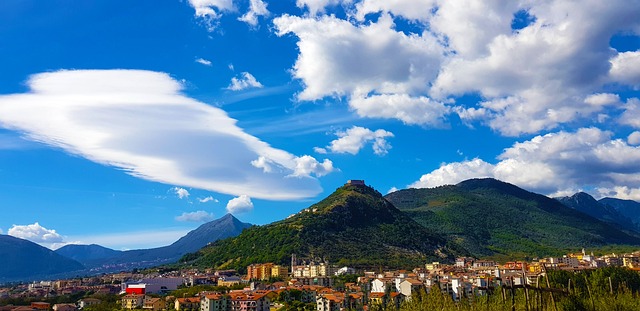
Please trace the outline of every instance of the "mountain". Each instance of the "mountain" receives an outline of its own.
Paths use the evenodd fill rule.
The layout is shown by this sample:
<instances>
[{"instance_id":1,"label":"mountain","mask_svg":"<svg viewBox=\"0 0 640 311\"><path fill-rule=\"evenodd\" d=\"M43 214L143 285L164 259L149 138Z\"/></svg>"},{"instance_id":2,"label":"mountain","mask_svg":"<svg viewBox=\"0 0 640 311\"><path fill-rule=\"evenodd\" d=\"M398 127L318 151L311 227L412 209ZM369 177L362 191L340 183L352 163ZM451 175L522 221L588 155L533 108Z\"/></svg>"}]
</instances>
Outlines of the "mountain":
<instances>
[{"instance_id":1,"label":"mountain","mask_svg":"<svg viewBox=\"0 0 640 311\"><path fill-rule=\"evenodd\" d=\"M602 221L614 224L624 229L638 231L639 229L630 219L624 216L611 206L601 203L587 193L579 192L569 197L562 197L554 198L564 205L589 215Z\"/></svg>"},{"instance_id":2,"label":"mountain","mask_svg":"<svg viewBox=\"0 0 640 311\"><path fill-rule=\"evenodd\" d=\"M379 192L365 185L347 184L323 200L283 220L262 226L254 226L244 231L237 237L218 241L196 253L184 257L181 261L197 266L204 266L220 268L231 268L243 271L249 264L265 262L288 264L290 256L294 253L299 258L328 260L331 264L361 266L378 266L411 267L423 264L427 260L440 259L452 259L455 254L467 254L462 250L452 248L443 237L436 235L408 217L383 198Z\"/></svg>"},{"instance_id":3,"label":"mountain","mask_svg":"<svg viewBox=\"0 0 640 311\"><path fill-rule=\"evenodd\" d=\"M20 280L28 280L56 274L70 273L76 271L83 270L84 266L77 261L65 257L35 243L22 239L7 235L0 235L0 282Z\"/></svg>"},{"instance_id":4,"label":"mountain","mask_svg":"<svg viewBox=\"0 0 640 311\"><path fill-rule=\"evenodd\" d=\"M210 243L220 239L236 236L246 228L250 227L251 224L241 222L231 214L227 214L219 219L206 223L191 231L186 235L170 245L156 248L124 251L116 251L96 245L70 245L60 248L56 252L67 257L76 259L81 262L89 268L100 271L116 270L147 267L162 264L175 262L185 254L196 251Z\"/></svg>"},{"instance_id":5,"label":"mountain","mask_svg":"<svg viewBox=\"0 0 640 311\"><path fill-rule=\"evenodd\" d=\"M623 216L631 220L636 226L640 227L640 203L632 200L627 200L612 198L607 198L600 199L599 202L614 209Z\"/></svg>"},{"instance_id":6,"label":"mountain","mask_svg":"<svg viewBox=\"0 0 640 311\"><path fill-rule=\"evenodd\" d=\"M625 233L613 226L570 208L553 199L521 189L514 185L490 178L466 180L456 185L443 186L429 189L407 189L387 194L386 199L426 228L429 228L472 252L477 257L490 256L504 258L523 258L529 256L540 256L557 255L583 247L595 247L613 244L640 245L640 238Z\"/></svg>"},{"instance_id":7,"label":"mountain","mask_svg":"<svg viewBox=\"0 0 640 311\"><path fill-rule=\"evenodd\" d=\"M80 262L86 262L98 260L115 257L122 253L118 251L98 245L94 244L88 245L82 245L70 244L62 247L54 251L63 256L76 260Z\"/></svg>"}]
</instances>

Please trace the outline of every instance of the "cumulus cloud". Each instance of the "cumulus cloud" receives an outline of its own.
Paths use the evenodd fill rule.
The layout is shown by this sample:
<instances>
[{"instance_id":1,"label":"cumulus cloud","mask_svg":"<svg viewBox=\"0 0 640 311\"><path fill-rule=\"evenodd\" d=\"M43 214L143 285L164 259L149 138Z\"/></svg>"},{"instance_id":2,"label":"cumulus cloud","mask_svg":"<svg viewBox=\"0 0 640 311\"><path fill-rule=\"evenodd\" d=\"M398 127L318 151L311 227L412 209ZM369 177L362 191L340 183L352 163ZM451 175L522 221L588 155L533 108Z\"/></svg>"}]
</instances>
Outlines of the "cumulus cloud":
<instances>
[{"instance_id":1,"label":"cumulus cloud","mask_svg":"<svg viewBox=\"0 0 640 311\"><path fill-rule=\"evenodd\" d=\"M208 222L213 220L214 219L214 215L205 211L199 210L201 211L189 212L185 212L180 215L175 217L176 221L187 222Z\"/></svg>"},{"instance_id":2,"label":"cumulus cloud","mask_svg":"<svg viewBox=\"0 0 640 311\"><path fill-rule=\"evenodd\" d=\"M404 94L384 94L365 97L357 96L351 99L350 104L357 114L363 117L397 119L409 125L429 125L435 127L443 126L445 117L451 110L450 108L441 103L424 96L414 97Z\"/></svg>"},{"instance_id":3,"label":"cumulus cloud","mask_svg":"<svg viewBox=\"0 0 640 311\"><path fill-rule=\"evenodd\" d=\"M202 58L198 58L194 61L196 62L206 66L211 66L212 64L212 62L208 60Z\"/></svg>"},{"instance_id":4,"label":"cumulus cloud","mask_svg":"<svg viewBox=\"0 0 640 311\"><path fill-rule=\"evenodd\" d=\"M237 19L244 22L254 27L258 25L258 16L268 16L269 12L267 8L267 4L261 0L250 0L250 7L248 12Z\"/></svg>"},{"instance_id":5,"label":"cumulus cloud","mask_svg":"<svg viewBox=\"0 0 640 311\"><path fill-rule=\"evenodd\" d=\"M629 135L627 139L628 144L631 145L640 145L640 133L639 131L635 131Z\"/></svg>"},{"instance_id":6,"label":"cumulus cloud","mask_svg":"<svg viewBox=\"0 0 640 311\"><path fill-rule=\"evenodd\" d=\"M254 207L254 205L249 196L245 195L241 195L228 201L226 208L227 212L234 214L244 213L252 211Z\"/></svg>"},{"instance_id":7,"label":"cumulus cloud","mask_svg":"<svg viewBox=\"0 0 640 311\"><path fill-rule=\"evenodd\" d=\"M552 130L563 124L596 119L604 123L621 103L617 94L600 92L614 82L638 89L640 85L640 51L618 53L610 47L610 38L620 33L640 34L640 6L629 6L628 1L618 0L605 3L595 0L577 3L557 0L545 1L462 0L458 1L424 0L299 1L297 6L309 8L310 16L303 17L284 15L273 20L277 35L293 34L297 37L299 54L292 71L293 77L301 81L304 88L296 97L302 101L312 101L328 97L345 98L353 110L362 117L399 119L405 123L437 127L446 122L449 115L456 113L467 126L479 121L505 136L515 136ZM316 16L329 6L344 4L347 20L331 15ZM399 19L410 20L414 29L396 30L395 22ZM470 94L479 95L480 101L455 103L456 98ZM366 14L377 14L378 19L365 19Z\"/></svg>"},{"instance_id":8,"label":"cumulus cloud","mask_svg":"<svg viewBox=\"0 0 640 311\"><path fill-rule=\"evenodd\" d=\"M245 90L251 88L262 88L263 86L253 75L247 72L243 72L240 77L233 77L230 84L227 89L235 91Z\"/></svg>"},{"instance_id":9,"label":"cumulus cloud","mask_svg":"<svg viewBox=\"0 0 640 311\"><path fill-rule=\"evenodd\" d=\"M219 201L211 196L206 196L208 197L200 198L196 199L201 203L214 202L219 202Z\"/></svg>"},{"instance_id":10,"label":"cumulus cloud","mask_svg":"<svg viewBox=\"0 0 640 311\"><path fill-rule=\"evenodd\" d=\"M173 187L172 189L171 187L171 192L177 195L179 199L185 199L189 197L190 195L189 191L186 189L179 187Z\"/></svg>"},{"instance_id":11,"label":"cumulus cloud","mask_svg":"<svg viewBox=\"0 0 640 311\"><path fill-rule=\"evenodd\" d=\"M631 52L625 52L617 54L614 58L611 59L611 68L609 73L612 80L616 82L632 86L636 89L640 89L640 51L633 51Z\"/></svg>"},{"instance_id":12,"label":"cumulus cloud","mask_svg":"<svg viewBox=\"0 0 640 311\"><path fill-rule=\"evenodd\" d=\"M349 153L353 155L357 154L368 142L373 142L372 147L375 154L381 156L386 155L391 147L391 145L387 142L387 138L395 136L391 132L381 129L374 131L362 127L355 126L345 131L339 131L335 134L340 138L332 141L326 148L317 148L316 152L324 150L326 152L327 149L335 153Z\"/></svg>"},{"instance_id":13,"label":"cumulus cloud","mask_svg":"<svg viewBox=\"0 0 640 311\"><path fill-rule=\"evenodd\" d=\"M221 16L222 12L234 10L233 0L188 0L189 4L195 9L195 16L202 19L206 26L209 31L214 31L217 25L218 20Z\"/></svg>"},{"instance_id":14,"label":"cumulus cloud","mask_svg":"<svg viewBox=\"0 0 640 311\"><path fill-rule=\"evenodd\" d=\"M15 237L28 240L35 243L40 244L46 247L50 247L54 244L64 243L64 238L53 229L48 229L42 226L37 222L33 224L27 225L14 225L8 230L7 234Z\"/></svg>"},{"instance_id":15,"label":"cumulus cloud","mask_svg":"<svg viewBox=\"0 0 640 311\"><path fill-rule=\"evenodd\" d=\"M296 158L296 166L294 172L290 176L294 177L301 176L307 176L313 173L315 175L320 177L328 174L334 171L335 169L332 161L326 159L322 162L317 161L313 156L305 155L300 157Z\"/></svg>"},{"instance_id":16,"label":"cumulus cloud","mask_svg":"<svg viewBox=\"0 0 640 311\"><path fill-rule=\"evenodd\" d=\"M486 99L479 106L491 111L489 126L505 135L519 135L523 133L533 133L554 128L561 124L588 117L604 109L585 100L593 91L599 89L608 79L612 55L608 40L615 34L638 25L637 15L640 9L629 7L626 1L616 1L605 4L594 0L583 3L569 3L562 1L551 1L526 3L495 1L482 1L488 10L481 10L476 6L449 2L438 9L433 25L434 30L446 35L452 47L457 53L446 62L434 83L430 95L441 97L478 92ZM510 29L511 16L517 11L525 8L521 5L526 5L530 14L536 19L526 27L515 32ZM476 42L474 32L458 28L468 26L487 34ZM477 19L462 19L469 22L459 23L460 15L476 14ZM475 5L480 1L469 1Z\"/></svg>"},{"instance_id":17,"label":"cumulus cloud","mask_svg":"<svg viewBox=\"0 0 640 311\"><path fill-rule=\"evenodd\" d=\"M630 126L637 129L640 129L640 99L636 98L633 98L628 100L624 107L624 111L619 119L619 123Z\"/></svg>"},{"instance_id":18,"label":"cumulus cloud","mask_svg":"<svg viewBox=\"0 0 640 311\"><path fill-rule=\"evenodd\" d=\"M410 185L410 187L431 187L447 184L454 184L469 178L492 177L509 182L533 191L549 194L589 187L612 196L628 198L639 191L635 190L640 188L640 147L628 145L623 139L614 139L612 133L595 128L582 128L575 132L560 132L537 136L527 141L515 143L512 147L506 149L498 158L499 162L493 165L480 159L445 164L433 171L422 176L420 180Z\"/></svg>"},{"instance_id":19,"label":"cumulus cloud","mask_svg":"<svg viewBox=\"0 0 640 311\"><path fill-rule=\"evenodd\" d=\"M319 162L310 156L297 157L283 150L277 149L243 131L223 110L197 101L182 94L182 85L165 73L139 70L68 70L32 75L27 83L30 89L27 93L0 96L0 126L23 133L26 138L53 146L98 163L119 168L131 175L148 180L234 195L247 194L258 198L279 200L312 197L321 191L318 181L312 175L321 176L333 169L328 160L317 166L300 170L300 162ZM271 173L266 173L250 163L262 156L275 168Z\"/></svg>"}]
</instances>

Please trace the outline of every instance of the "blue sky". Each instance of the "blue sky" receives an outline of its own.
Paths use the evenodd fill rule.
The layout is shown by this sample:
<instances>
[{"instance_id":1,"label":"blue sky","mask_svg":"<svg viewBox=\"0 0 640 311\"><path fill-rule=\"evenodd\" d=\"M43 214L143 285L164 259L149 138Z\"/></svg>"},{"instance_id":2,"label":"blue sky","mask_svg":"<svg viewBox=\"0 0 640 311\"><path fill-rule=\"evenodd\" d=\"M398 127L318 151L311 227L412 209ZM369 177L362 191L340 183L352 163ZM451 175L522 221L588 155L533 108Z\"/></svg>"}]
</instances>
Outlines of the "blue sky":
<instances>
[{"instance_id":1,"label":"blue sky","mask_svg":"<svg viewBox=\"0 0 640 311\"><path fill-rule=\"evenodd\" d=\"M640 200L640 3L636 1L565 1L317 0L49 1L6 0L0 4L0 231L54 248L69 243L95 243L121 250L166 245L204 222L231 212L243 221L262 225L288 216L325 197L349 179L362 179L382 193L409 187L432 187L476 177L494 177L546 195L567 195L584 190L595 196Z\"/></svg>"}]
</instances>

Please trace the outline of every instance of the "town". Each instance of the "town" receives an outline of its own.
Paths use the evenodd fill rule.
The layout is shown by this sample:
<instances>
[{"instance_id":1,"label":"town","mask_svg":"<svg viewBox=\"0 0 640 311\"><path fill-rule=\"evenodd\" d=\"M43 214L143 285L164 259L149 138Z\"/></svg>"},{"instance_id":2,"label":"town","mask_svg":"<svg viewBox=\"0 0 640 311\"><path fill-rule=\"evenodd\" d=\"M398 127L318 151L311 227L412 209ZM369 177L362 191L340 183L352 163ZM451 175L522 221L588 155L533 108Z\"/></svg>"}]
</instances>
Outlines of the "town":
<instances>
[{"instance_id":1,"label":"town","mask_svg":"<svg viewBox=\"0 0 640 311\"><path fill-rule=\"evenodd\" d=\"M637 273L640 269L640 251L626 254L611 254L597 257L584 250L559 257L551 257L530 261L499 262L463 257L457 258L454 264L431 262L411 270L376 271L334 266L321 260L299 259L292 255L290 266L267 263L258 263L247 266L245 275L240 275L234 270L193 269L174 271L153 270L125 272L62 280L42 281L23 284L10 284L0 289L0 302L23 302L22 304L2 303L0 311L50 310L59 311L84 310L111 310L115 309L228 311L307 310L327 311L348 310L372 310L377 307L388 306L397 309L406 301L411 301L413 296L437 290L453 302L468 298L481 297L501 288L503 300L505 296L504 289L524 288L534 290L542 286L540 279L550 271L562 271L577 273L608 267L621 267ZM613 292L613 285L609 277L609 285ZM557 289L561 294L565 289Z\"/></svg>"}]
</instances>

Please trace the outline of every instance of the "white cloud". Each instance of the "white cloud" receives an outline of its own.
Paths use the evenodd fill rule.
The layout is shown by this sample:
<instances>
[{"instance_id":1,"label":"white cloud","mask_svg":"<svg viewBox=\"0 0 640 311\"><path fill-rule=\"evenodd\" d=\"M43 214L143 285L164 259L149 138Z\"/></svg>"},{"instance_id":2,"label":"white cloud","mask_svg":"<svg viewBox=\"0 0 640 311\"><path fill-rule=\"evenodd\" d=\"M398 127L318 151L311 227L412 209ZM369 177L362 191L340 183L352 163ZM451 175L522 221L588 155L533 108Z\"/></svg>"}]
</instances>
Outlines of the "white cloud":
<instances>
[{"instance_id":1,"label":"white cloud","mask_svg":"<svg viewBox=\"0 0 640 311\"><path fill-rule=\"evenodd\" d=\"M456 184L462 181L473 178L493 177L493 165L477 158L470 161L459 162L440 165L441 167L425 175L421 176L420 180L415 182L408 186L410 188L430 188L443 185Z\"/></svg>"},{"instance_id":2,"label":"white cloud","mask_svg":"<svg viewBox=\"0 0 640 311\"><path fill-rule=\"evenodd\" d=\"M213 63L209 60L207 60L202 58L198 58L194 61L196 62L206 66L211 66L212 64Z\"/></svg>"},{"instance_id":3,"label":"white cloud","mask_svg":"<svg viewBox=\"0 0 640 311\"><path fill-rule=\"evenodd\" d=\"M177 195L179 199L184 199L189 197L190 195L189 191L186 189L179 187L174 187L170 189L171 191L172 192Z\"/></svg>"},{"instance_id":4,"label":"white cloud","mask_svg":"<svg viewBox=\"0 0 640 311\"><path fill-rule=\"evenodd\" d=\"M319 154L327 154L327 150L324 148L319 147L315 147L313 148L314 152L315 152Z\"/></svg>"},{"instance_id":5,"label":"white cloud","mask_svg":"<svg viewBox=\"0 0 640 311\"><path fill-rule=\"evenodd\" d=\"M232 214L236 214L248 212L252 211L254 207L253 203L250 197L246 195L240 195L240 196L232 199L228 201L226 208L227 211Z\"/></svg>"},{"instance_id":6,"label":"white cloud","mask_svg":"<svg viewBox=\"0 0 640 311\"><path fill-rule=\"evenodd\" d=\"M436 5L436 0L392 0L394 1L386 0L365 0L356 4L356 16L358 20L363 21L365 16L370 13L385 12L391 13L397 16L405 17L406 19L424 21L428 20L433 15L432 12Z\"/></svg>"},{"instance_id":7,"label":"white cloud","mask_svg":"<svg viewBox=\"0 0 640 311\"><path fill-rule=\"evenodd\" d=\"M628 145L624 140L612 138L613 133L595 128L583 128L574 133L560 132L537 136L527 141L516 143L511 147L506 149L498 158L499 162L493 165L480 159L444 164L439 168L423 176L409 187L431 187L447 184L454 184L470 178L491 177L506 181L533 191L549 194L584 188L595 188L612 196L628 198L638 193L636 189L640 189L640 147Z\"/></svg>"},{"instance_id":8,"label":"white cloud","mask_svg":"<svg viewBox=\"0 0 640 311\"><path fill-rule=\"evenodd\" d=\"M190 5L195 9L195 16L202 19L205 23L208 30L210 31L214 31L217 25L218 20L221 16L221 13L225 11L230 11L234 10L233 0L188 0Z\"/></svg>"},{"instance_id":9,"label":"white cloud","mask_svg":"<svg viewBox=\"0 0 640 311\"><path fill-rule=\"evenodd\" d=\"M392 17L385 14L375 23L359 26L332 16L324 16L320 18L304 18L285 15L274 20L278 36L282 36L289 33L295 34L299 39L298 46L300 53L292 71L295 78L300 79L304 85L304 90L297 95L299 100L317 100L327 96L348 97L350 106L361 116L379 118L397 118L408 124L440 124L439 120L447 110L442 104L419 96L427 92L429 83L437 76L439 68L444 58L444 49L437 43L437 39L428 33L407 35L396 30Z\"/></svg>"},{"instance_id":10,"label":"white cloud","mask_svg":"<svg viewBox=\"0 0 640 311\"><path fill-rule=\"evenodd\" d=\"M296 158L296 166L294 172L290 176L294 177L303 176L308 176L313 174L319 177L329 174L335 170L332 161L326 159L322 162L317 161L315 158L308 155L306 155Z\"/></svg>"},{"instance_id":11,"label":"white cloud","mask_svg":"<svg viewBox=\"0 0 640 311\"><path fill-rule=\"evenodd\" d=\"M233 77L230 84L227 89L235 91L245 90L251 88L262 88L263 86L254 76L247 72L243 72L240 77Z\"/></svg>"},{"instance_id":12,"label":"white cloud","mask_svg":"<svg viewBox=\"0 0 640 311\"><path fill-rule=\"evenodd\" d=\"M399 189L395 187L391 187L387 192L387 194L388 194L398 191Z\"/></svg>"},{"instance_id":13,"label":"white cloud","mask_svg":"<svg viewBox=\"0 0 640 311\"><path fill-rule=\"evenodd\" d=\"M261 0L250 0L250 7L248 12L242 16L237 19L244 22L254 27L258 25L258 16L268 16L269 12L267 8L267 4Z\"/></svg>"},{"instance_id":14,"label":"white cloud","mask_svg":"<svg viewBox=\"0 0 640 311\"><path fill-rule=\"evenodd\" d=\"M205 211L199 210L201 211L189 212L185 212L180 215L175 217L176 221L187 222L208 222L213 220L214 219L214 215Z\"/></svg>"},{"instance_id":15,"label":"white cloud","mask_svg":"<svg viewBox=\"0 0 640 311\"><path fill-rule=\"evenodd\" d=\"M640 89L640 51L634 51L630 52L625 52L617 54L614 58L611 59L611 68L609 73L613 81L632 86L636 89Z\"/></svg>"},{"instance_id":16,"label":"white cloud","mask_svg":"<svg viewBox=\"0 0 640 311\"><path fill-rule=\"evenodd\" d=\"M381 129L374 131L362 127L355 126L345 131L338 131L336 134L339 138L331 142L326 148L332 152L337 153L349 153L353 155L357 154L368 142L374 142L372 147L375 154L381 156L386 155L391 147L386 138L395 136L391 132ZM320 150L325 150L325 148L317 148Z\"/></svg>"},{"instance_id":17,"label":"white cloud","mask_svg":"<svg viewBox=\"0 0 640 311\"><path fill-rule=\"evenodd\" d=\"M633 128L640 129L640 99L636 98L632 98L627 101L627 103L623 106L625 110L619 118L619 123L626 125L632 126Z\"/></svg>"},{"instance_id":18,"label":"white cloud","mask_svg":"<svg viewBox=\"0 0 640 311\"><path fill-rule=\"evenodd\" d=\"M277 149L244 132L223 110L200 102L181 94L182 85L164 73L138 70L71 70L38 74L31 77L27 83L31 90L27 93L0 96L0 126L24 133L28 139L41 142L101 164L117 167L134 176L148 180L234 195L247 194L257 198L281 200L311 197L322 191L318 181L309 175L321 176L329 171L325 165L319 169L302 171L299 167L301 161L316 160L308 156L297 157L285 151ZM257 168L250 163L260 157L265 157L276 169L266 175L262 169Z\"/></svg>"},{"instance_id":19,"label":"white cloud","mask_svg":"<svg viewBox=\"0 0 640 311\"><path fill-rule=\"evenodd\" d=\"M602 111L603 107L586 103L584 99L607 83L612 54L608 41L614 34L637 26L640 22L634 16L640 15L640 8L630 7L626 1L615 1L605 4L595 0L578 3L562 1L526 2L482 1L483 6L488 6L486 10L474 5L461 5L457 2L447 2L439 8L432 24L434 30L440 32L448 38L452 48L456 51L444 65L431 91L432 96L441 97L478 92L487 100L479 105L491 111L489 126L505 135L519 135L523 133L533 133L554 128L560 124L591 117L595 113ZM525 28L512 33L510 26L512 14L525 7L537 20ZM458 18L469 14L477 16L471 19ZM472 27L475 31L467 31L466 27ZM476 36L477 32L482 32L482 36ZM469 0L474 4L481 2Z\"/></svg>"},{"instance_id":20,"label":"white cloud","mask_svg":"<svg viewBox=\"0 0 640 311\"><path fill-rule=\"evenodd\" d=\"M595 94L587 96L584 101L585 103L596 106L605 106L609 105L618 104L620 103L620 99L619 95L615 94L605 93L597 93L599 94Z\"/></svg>"},{"instance_id":21,"label":"white cloud","mask_svg":"<svg viewBox=\"0 0 640 311\"><path fill-rule=\"evenodd\" d=\"M303 83L304 89L296 96L299 101L311 101L329 97L344 98L360 117L397 119L409 124L441 127L451 113L456 113L466 125L479 121L504 135L513 136L552 130L563 124L596 120L604 123L620 104L619 94L603 93L614 82L639 89L640 85L640 51L618 53L610 47L610 38L621 33L640 34L640 6L631 6L625 0L572 2L557 0L542 1L466 0L457 1L421 0L299 1L297 6L309 8L310 15L303 17L284 15L274 20L277 35L293 34L298 37L299 54L291 74ZM345 4L347 19L326 15L318 16L327 6ZM401 18L410 20L413 30L396 31L394 22ZM452 100L470 94L483 98L478 102L462 102L455 106ZM528 20L519 30L511 29L516 14ZM374 23L364 18L369 13L379 14Z\"/></svg>"},{"instance_id":22,"label":"white cloud","mask_svg":"<svg viewBox=\"0 0 640 311\"><path fill-rule=\"evenodd\" d=\"M7 234L18 238L25 239L43 246L52 248L53 244L57 244L64 243L64 238L53 229L48 229L42 226L37 222L33 224L27 225L14 225L8 230Z\"/></svg>"},{"instance_id":23,"label":"white cloud","mask_svg":"<svg viewBox=\"0 0 640 311\"><path fill-rule=\"evenodd\" d=\"M196 199L201 203L214 202L219 202L219 201L211 196L208 196L204 198L200 198Z\"/></svg>"},{"instance_id":24,"label":"white cloud","mask_svg":"<svg viewBox=\"0 0 640 311\"><path fill-rule=\"evenodd\" d=\"M640 145L640 133L639 131L635 131L629 135L627 139L628 144L631 145Z\"/></svg>"},{"instance_id":25,"label":"white cloud","mask_svg":"<svg viewBox=\"0 0 640 311\"><path fill-rule=\"evenodd\" d=\"M427 34L421 35L406 35L393 29L394 25L392 18L386 14L375 23L361 26L355 26L349 22L332 16L327 16L317 19L284 15L274 20L278 36L282 36L289 33L295 34L299 39L298 46L300 53L293 69L294 77L303 81L305 88L297 97L302 100L314 100L329 96L361 95L373 92L382 94L411 93L427 90L427 82L436 78L440 64L444 58L442 46L438 45L435 38Z\"/></svg>"},{"instance_id":26,"label":"white cloud","mask_svg":"<svg viewBox=\"0 0 640 311\"><path fill-rule=\"evenodd\" d=\"M351 0L296 0L297 7L302 8L306 7L311 15L316 15L324 12L326 7L330 6L334 6L339 4L342 2L350 4Z\"/></svg>"},{"instance_id":27,"label":"white cloud","mask_svg":"<svg viewBox=\"0 0 640 311\"><path fill-rule=\"evenodd\" d=\"M350 104L359 116L373 118L383 118L396 119L400 120L406 124L415 125L429 125L435 127L441 127L444 123L445 115L449 113L450 109L441 103L424 96L416 97L411 97L405 94L385 94L381 95L375 95L367 97L362 97L358 96L351 99Z\"/></svg>"}]
</instances>

